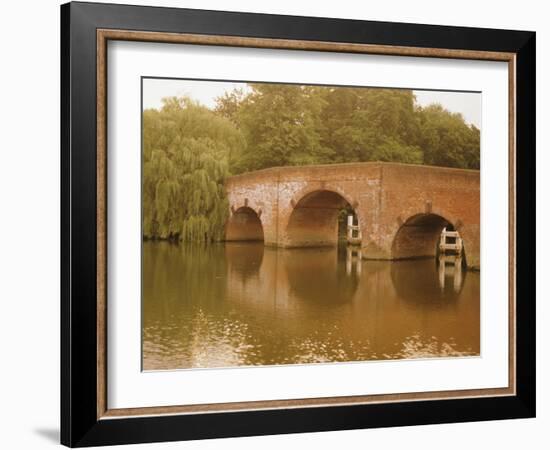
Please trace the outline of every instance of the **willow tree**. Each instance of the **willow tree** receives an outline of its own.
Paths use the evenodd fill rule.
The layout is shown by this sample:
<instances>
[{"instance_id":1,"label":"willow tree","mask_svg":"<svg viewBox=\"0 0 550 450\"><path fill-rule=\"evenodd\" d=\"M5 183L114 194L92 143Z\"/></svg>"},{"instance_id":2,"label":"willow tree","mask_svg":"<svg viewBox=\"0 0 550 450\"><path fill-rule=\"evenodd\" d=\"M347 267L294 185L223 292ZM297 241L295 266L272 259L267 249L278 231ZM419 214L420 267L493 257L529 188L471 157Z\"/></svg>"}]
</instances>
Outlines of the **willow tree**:
<instances>
[{"instance_id":1,"label":"willow tree","mask_svg":"<svg viewBox=\"0 0 550 450\"><path fill-rule=\"evenodd\" d=\"M241 134L229 120L216 114L188 98L165 98L162 108L145 110L143 114L143 175L142 188L143 220L143 234L144 238L192 241L212 241L221 239L229 208L224 189L224 182L228 174L228 162L232 154L240 151L244 143Z\"/></svg>"}]
</instances>

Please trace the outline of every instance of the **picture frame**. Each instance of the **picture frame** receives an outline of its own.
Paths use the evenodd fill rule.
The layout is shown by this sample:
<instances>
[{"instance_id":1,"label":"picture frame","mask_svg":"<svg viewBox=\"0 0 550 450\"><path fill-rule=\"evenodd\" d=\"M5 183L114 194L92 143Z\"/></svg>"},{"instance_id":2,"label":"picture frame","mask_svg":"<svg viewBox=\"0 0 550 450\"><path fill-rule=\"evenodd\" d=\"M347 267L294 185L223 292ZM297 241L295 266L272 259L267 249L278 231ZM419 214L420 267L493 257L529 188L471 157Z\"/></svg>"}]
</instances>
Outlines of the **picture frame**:
<instances>
[{"instance_id":1,"label":"picture frame","mask_svg":"<svg viewBox=\"0 0 550 450\"><path fill-rule=\"evenodd\" d=\"M61 6L61 444L73 447L321 431L534 417L536 408L535 387L535 36L532 32L228 12L72 2ZM107 141L108 129L107 106L107 43L111 41L149 42L246 48L325 52L430 58L500 61L508 64L509 186L508 199L510 210L507 248L509 252L509 385L503 388L337 397L325 397L191 405L151 406L144 408L110 409L107 403L107 271Z\"/></svg>"}]
</instances>

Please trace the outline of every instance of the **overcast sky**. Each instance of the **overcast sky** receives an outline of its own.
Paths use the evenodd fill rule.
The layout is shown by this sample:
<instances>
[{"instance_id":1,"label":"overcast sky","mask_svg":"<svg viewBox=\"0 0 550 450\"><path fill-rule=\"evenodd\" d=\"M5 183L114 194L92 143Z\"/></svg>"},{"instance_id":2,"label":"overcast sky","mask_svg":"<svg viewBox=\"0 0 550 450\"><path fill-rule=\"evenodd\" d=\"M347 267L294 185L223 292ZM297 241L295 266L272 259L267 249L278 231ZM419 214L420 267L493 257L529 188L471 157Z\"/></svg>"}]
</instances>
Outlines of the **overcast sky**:
<instances>
[{"instance_id":1,"label":"overcast sky","mask_svg":"<svg viewBox=\"0 0 550 450\"><path fill-rule=\"evenodd\" d=\"M143 79L143 109L154 108L159 109L162 105L161 98L186 95L210 108L214 107L216 98L226 92L238 87L245 88L245 83L220 82L216 81L199 81L164 79ZM424 91L414 90L418 105L424 106L434 103L439 103L449 111L461 113L467 122L481 129L481 95L477 93L451 92L441 91Z\"/></svg>"}]
</instances>

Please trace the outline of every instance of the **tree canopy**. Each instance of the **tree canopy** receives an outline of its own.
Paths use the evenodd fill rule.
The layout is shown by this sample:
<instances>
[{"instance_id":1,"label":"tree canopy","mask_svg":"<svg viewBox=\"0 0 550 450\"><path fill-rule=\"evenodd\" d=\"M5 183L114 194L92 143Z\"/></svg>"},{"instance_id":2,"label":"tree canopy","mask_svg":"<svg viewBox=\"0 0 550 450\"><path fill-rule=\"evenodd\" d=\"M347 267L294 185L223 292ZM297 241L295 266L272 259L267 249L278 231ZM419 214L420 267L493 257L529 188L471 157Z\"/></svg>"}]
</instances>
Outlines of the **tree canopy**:
<instances>
[{"instance_id":1,"label":"tree canopy","mask_svg":"<svg viewBox=\"0 0 550 450\"><path fill-rule=\"evenodd\" d=\"M143 237L192 241L210 241L222 238L228 207L224 189L225 178L230 175L276 166L375 161L398 162L475 169L479 169L480 155L480 131L474 125L468 125L460 114L452 113L436 104L422 108L416 104L412 90L254 83L224 94L217 99L215 109L210 109L186 97L165 99L161 109L148 109L143 112Z\"/></svg>"},{"instance_id":2,"label":"tree canopy","mask_svg":"<svg viewBox=\"0 0 550 450\"><path fill-rule=\"evenodd\" d=\"M247 144L236 157L229 161L232 174L276 166L372 161L382 161L437 165L452 167L479 169L479 130L474 126L467 125L461 115L449 112L439 105L433 105L423 108L417 105L412 90L396 89L311 86L279 84L258 84L248 84L247 93L241 89L230 92L217 99L216 113L230 120L241 132Z\"/></svg>"}]
</instances>

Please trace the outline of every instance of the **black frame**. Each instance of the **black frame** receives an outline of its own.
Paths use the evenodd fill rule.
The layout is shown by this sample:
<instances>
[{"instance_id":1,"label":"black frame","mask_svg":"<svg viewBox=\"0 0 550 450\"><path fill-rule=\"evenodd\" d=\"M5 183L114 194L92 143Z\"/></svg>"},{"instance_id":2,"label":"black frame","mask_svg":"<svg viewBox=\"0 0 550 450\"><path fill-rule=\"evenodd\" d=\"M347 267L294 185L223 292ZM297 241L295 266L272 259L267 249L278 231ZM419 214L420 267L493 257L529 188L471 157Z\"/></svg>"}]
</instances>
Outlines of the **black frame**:
<instances>
[{"instance_id":1,"label":"black frame","mask_svg":"<svg viewBox=\"0 0 550 450\"><path fill-rule=\"evenodd\" d=\"M61 443L71 447L288 433L534 417L535 411L535 53L535 33L531 32L318 18L89 3L77 3L61 5ZM517 395L509 396L299 408L108 419L97 419L97 295L96 278L97 264L96 241L96 32L97 28L321 41L503 52L516 53L516 190L517 194L516 309L516 377Z\"/></svg>"}]
</instances>

